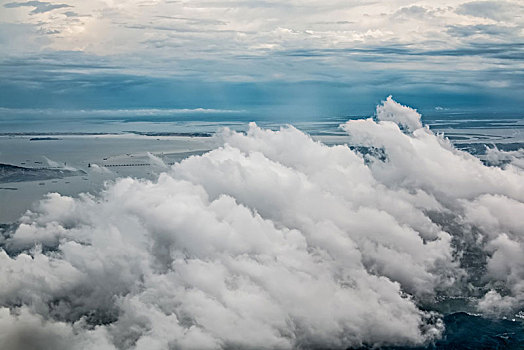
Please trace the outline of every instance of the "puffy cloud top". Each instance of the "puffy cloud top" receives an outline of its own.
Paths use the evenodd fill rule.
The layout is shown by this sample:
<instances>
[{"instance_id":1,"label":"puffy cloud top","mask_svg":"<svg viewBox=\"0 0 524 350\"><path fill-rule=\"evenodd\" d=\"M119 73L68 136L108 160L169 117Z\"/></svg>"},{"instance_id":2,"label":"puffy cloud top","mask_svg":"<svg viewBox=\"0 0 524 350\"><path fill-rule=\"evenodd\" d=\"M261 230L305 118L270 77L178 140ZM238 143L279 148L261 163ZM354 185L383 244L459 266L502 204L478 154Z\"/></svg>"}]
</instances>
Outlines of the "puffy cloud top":
<instances>
[{"instance_id":1,"label":"puffy cloud top","mask_svg":"<svg viewBox=\"0 0 524 350\"><path fill-rule=\"evenodd\" d=\"M413 131L422 127L421 120L421 116L416 110L402 105L392 99L392 96L389 96L381 105L377 106L376 113L377 119L381 121L393 121L411 131Z\"/></svg>"},{"instance_id":2,"label":"puffy cloud top","mask_svg":"<svg viewBox=\"0 0 524 350\"><path fill-rule=\"evenodd\" d=\"M225 129L219 134L223 145L201 156L189 157L160 175L156 181L124 178L108 185L99 197L84 195L74 199L53 192L41 201L36 211L25 214L16 227L4 233L0 245L0 339L5 349L126 349L309 348L345 348L353 346L412 345L427 343L441 336L443 325L438 311L438 299L477 297L473 308L490 315L511 314L524 305L524 230L522 212L524 204L524 176L519 167L487 167L475 157L455 149L446 139L421 126L419 113L396 102L390 97L377 108L377 120L352 120L341 126L351 135L352 145L327 146L290 126L276 131L264 130L252 123L246 135ZM474 265L470 259L472 252L477 252Z\"/></svg>"}]
</instances>

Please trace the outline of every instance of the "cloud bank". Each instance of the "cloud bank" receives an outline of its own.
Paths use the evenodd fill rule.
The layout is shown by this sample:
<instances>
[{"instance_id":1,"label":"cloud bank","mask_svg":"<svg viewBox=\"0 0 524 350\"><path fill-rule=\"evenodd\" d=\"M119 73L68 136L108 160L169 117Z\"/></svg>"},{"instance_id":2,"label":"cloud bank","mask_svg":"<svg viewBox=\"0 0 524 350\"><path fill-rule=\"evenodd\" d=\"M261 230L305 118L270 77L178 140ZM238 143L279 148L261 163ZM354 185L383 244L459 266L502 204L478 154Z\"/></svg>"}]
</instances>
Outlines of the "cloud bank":
<instances>
[{"instance_id":1,"label":"cloud bank","mask_svg":"<svg viewBox=\"0 0 524 350\"><path fill-rule=\"evenodd\" d=\"M421 124L418 112L389 98L378 107L375 119L349 121L341 126L351 136L351 145L326 146L291 126L276 131L264 130L252 123L246 135L225 129L219 134L223 145L203 155L189 157L160 175L156 181L124 178L108 185L98 198L87 194L74 199L55 193L48 194L33 211L23 216L16 227L3 231L0 244L0 338L5 349L107 349L342 348L364 346L427 344L441 336L443 327L437 301L451 297L474 301L471 307L488 315L510 315L524 305L524 221L524 176L520 168L508 164L504 168L487 166L474 156L455 149L449 141Z\"/></svg>"},{"instance_id":2,"label":"cloud bank","mask_svg":"<svg viewBox=\"0 0 524 350\"><path fill-rule=\"evenodd\" d=\"M121 84L129 84L129 77L169 78L218 82L297 82L312 81L337 83L344 81L356 86L367 86L371 89L387 85L386 91L395 91L398 97L400 88L408 86L413 93L429 87L440 92L482 92L487 88L504 96L513 95L516 102L522 100L524 20L522 0L497 1L440 0L436 1L391 1L387 2L346 0L270 1L235 0L187 1L154 0L88 1L74 0L45 2L0 0L0 41L4 54L0 59L0 67L10 84L29 90L29 96L34 96L34 88L43 85L60 93L93 86L95 74L102 75L105 84L111 84L118 72ZM108 88L108 93L121 100L123 108L129 107L127 98ZM5 98L0 104L8 107L10 99ZM6 87L3 92L8 95L12 88ZM64 99L60 94L55 104ZM174 93L168 101L177 99Z\"/></svg>"}]
</instances>

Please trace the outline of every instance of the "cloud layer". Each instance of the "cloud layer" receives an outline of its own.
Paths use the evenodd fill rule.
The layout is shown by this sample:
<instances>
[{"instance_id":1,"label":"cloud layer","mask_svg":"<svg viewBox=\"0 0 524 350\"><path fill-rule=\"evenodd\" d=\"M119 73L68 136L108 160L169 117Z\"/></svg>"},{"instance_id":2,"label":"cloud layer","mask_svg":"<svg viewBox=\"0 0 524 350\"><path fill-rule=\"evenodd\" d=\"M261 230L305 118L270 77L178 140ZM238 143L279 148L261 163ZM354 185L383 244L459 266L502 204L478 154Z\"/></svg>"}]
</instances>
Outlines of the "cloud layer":
<instances>
[{"instance_id":1,"label":"cloud layer","mask_svg":"<svg viewBox=\"0 0 524 350\"><path fill-rule=\"evenodd\" d=\"M524 176L519 168L509 164L504 168L484 166L479 159L455 149L447 140L421 125L419 113L388 98L378 107L375 119L349 121L341 126L351 137L352 145L327 146L290 126L277 131L264 130L252 124L246 135L225 129L220 134L223 145L201 156L188 157L152 181L124 178L108 185L99 197L84 195L72 198L53 193L42 200L35 211L24 215L16 227L4 231L0 243L0 339L5 349L212 349L236 347L245 348L342 348L365 345L404 345L425 344L441 336L443 326L438 310L438 301L451 297L477 300L469 306L488 315L510 315L524 304L524 221Z\"/></svg>"},{"instance_id":2,"label":"cloud layer","mask_svg":"<svg viewBox=\"0 0 524 350\"><path fill-rule=\"evenodd\" d=\"M83 71L91 67L94 57L98 67L117 68L120 73L161 77L198 77L205 80L234 82L269 81L351 81L365 84L377 79L398 83L422 84L431 83L450 90L451 84L466 85L481 88L522 87L523 17L524 8L519 1L469 1L457 0L435 1L326 1L315 0L301 1L166 1L162 0L90 1L69 0L60 2L21 1L0 0L0 39L6 59L25 62L30 58L36 66L45 62L42 53L59 55L63 64L72 52L87 54L74 62L79 68L63 67L62 74ZM53 62L49 62L47 69L53 69ZM91 73L99 72L95 66Z\"/></svg>"}]
</instances>

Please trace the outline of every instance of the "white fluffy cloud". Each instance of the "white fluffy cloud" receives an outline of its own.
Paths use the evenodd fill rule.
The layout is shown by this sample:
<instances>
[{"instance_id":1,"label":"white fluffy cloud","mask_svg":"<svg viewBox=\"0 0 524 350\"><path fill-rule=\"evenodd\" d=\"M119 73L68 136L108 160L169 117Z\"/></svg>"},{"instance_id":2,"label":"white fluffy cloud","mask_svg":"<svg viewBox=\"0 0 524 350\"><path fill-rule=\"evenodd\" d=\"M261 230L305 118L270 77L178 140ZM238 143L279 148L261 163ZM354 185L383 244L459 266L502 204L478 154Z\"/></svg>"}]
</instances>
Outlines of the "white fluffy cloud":
<instances>
[{"instance_id":1,"label":"white fluffy cloud","mask_svg":"<svg viewBox=\"0 0 524 350\"><path fill-rule=\"evenodd\" d=\"M0 254L0 329L0 339L11 349L29 349L37 342L43 347L60 349L70 343L81 348L114 349L209 349L233 347L276 348L320 347L339 348L364 345L419 345L440 337L443 327L438 312L423 311L436 302L436 296L467 296L473 272L485 274L474 286L482 297L477 306L485 313L510 313L524 304L524 266L520 258L524 250L524 224L519 216L524 202L524 175L515 167L500 168L484 166L477 158L453 148L447 140L421 125L419 113L388 98L377 110L377 120L352 120L343 125L356 149L344 145L327 146L290 126L274 132L251 125L246 135L225 129L220 135L223 145L201 156L192 156L173 166L154 181L125 178L108 185L99 197L84 195L75 199L51 193L41 201L37 210L22 217L18 227L4 237ZM464 257L471 246L482 251L486 266L482 273L471 269Z\"/></svg>"}]
</instances>

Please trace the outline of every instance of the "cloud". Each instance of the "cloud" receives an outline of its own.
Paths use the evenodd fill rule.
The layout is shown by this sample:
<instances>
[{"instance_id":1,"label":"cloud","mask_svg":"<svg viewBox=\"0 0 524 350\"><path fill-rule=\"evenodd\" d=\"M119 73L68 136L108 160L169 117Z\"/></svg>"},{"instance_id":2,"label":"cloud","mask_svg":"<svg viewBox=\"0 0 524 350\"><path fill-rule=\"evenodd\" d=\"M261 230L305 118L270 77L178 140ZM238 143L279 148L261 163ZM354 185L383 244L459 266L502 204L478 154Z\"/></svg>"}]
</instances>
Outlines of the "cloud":
<instances>
[{"instance_id":1,"label":"cloud","mask_svg":"<svg viewBox=\"0 0 524 350\"><path fill-rule=\"evenodd\" d=\"M328 3L315 0L304 2L260 1L188 2L160 1L145 2L128 0L121 3L69 0L58 5L47 2L11 2L8 7L37 4L42 8L67 5L75 9L41 13L37 16L7 10L0 21L10 25L6 30L15 32L14 23L29 25L37 39L29 46L25 35L14 38L9 32L4 35L10 39L9 51L39 56L44 51L59 54L63 52L83 52L102 62L108 61L136 75L169 77L185 75L196 76L201 81L266 81L270 80L305 81L321 79L325 81L340 81L357 80L354 85L367 83L366 76L387 76L390 71L423 71L423 81L439 84L442 77L454 78L456 72L469 72L469 77L456 78L458 82L476 81L483 72L496 68L510 72L519 71L520 54L514 50L508 55L491 55L474 47L479 44L487 47L522 43L522 23L515 14L521 11L518 2L466 2L461 1L427 2L422 5L396 1L385 4L374 1L332 1ZM484 17L483 13L498 17L498 21ZM500 62L511 55L512 62ZM383 63L391 64L386 71ZM413 76L403 74L408 81ZM23 56L15 58L23 62Z\"/></svg>"},{"instance_id":2,"label":"cloud","mask_svg":"<svg viewBox=\"0 0 524 350\"><path fill-rule=\"evenodd\" d=\"M124 349L309 348L346 348L350 347L425 344L441 336L443 327L437 300L453 297L476 300L480 313L512 315L524 304L524 267L519 258L524 251L524 225L519 214L524 204L524 174L514 167L501 168L485 166L479 159L454 148L449 141L422 126L418 112L389 98L377 107L376 120L351 120L341 126L351 137L351 148L346 145L327 146L290 126L273 132L251 124L246 134L225 129L220 132L221 146L205 154L186 158L153 181L125 178L109 183L99 196L81 195L78 199L51 193L2 236L0 255L0 340L14 349L38 345L42 348L59 348L71 343L80 348ZM474 264L469 259L471 251L478 253Z\"/></svg>"},{"instance_id":3,"label":"cloud","mask_svg":"<svg viewBox=\"0 0 524 350\"><path fill-rule=\"evenodd\" d=\"M116 174L107 168L108 167L97 165L99 164L91 163L90 164L90 170L95 173L106 175L110 175L114 176Z\"/></svg>"},{"instance_id":4,"label":"cloud","mask_svg":"<svg viewBox=\"0 0 524 350\"><path fill-rule=\"evenodd\" d=\"M517 17L517 14L521 12L524 8L522 5L515 2L497 1L475 1L471 2L468 2L461 5L457 8L457 13L478 17L487 18L499 21L502 21Z\"/></svg>"},{"instance_id":5,"label":"cloud","mask_svg":"<svg viewBox=\"0 0 524 350\"><path fill-rule=\"evenodd\" d=\"M77 171L78 169L75 168L67 165L68 164L64 163L57 162L48 158L44 156L43 157L48 165L49 167L54 168L69 170L73 171Z\"/></svg>"},{"instance_id":6,"label":"cloud","mask_svg":"<svg viewBox=\"0 0 524 350\"><path fill-rule=\"evenodd\" d=\"M56 9L72 7L72 6L65 4L53 4L49 2L33 1L29 1L25 2L14 2L8 3L3 6L6 8L29 7L35 7L31 12L33 14L45 13Z\"/></svg>"},{"instance_id":7,"label":"cloud","mask_svg":"<svg viewBox=\"0 0 524 350\"><path fill-rule=\"evenodd\" d=\"M475 35L483 35L493 37L502 36L502 37L512 33L515 29L512 27L492 25L469 25L467 26L450 26L448 31L451 35L461 37L467 37ZM517 50L520 45L516 45Z\"/></svg>"},{"instance_id":8,"label":"cloud","mask_svg":"<svg viewBox=\"0 0 524 350\"><path fill-rule=\"evenodd\" d=\"M394 1L385 5L380 2L338 1L323 2L315 0L297 2L267 1L262 2L242 1L209 2L139 1L128 0L121 2L68 0L56 3L72 7L31 15L19 8L5 9L0 15L0 40L6 53L0 68L3 79L0 88L0 105L7 108L15 103L29 108L42 106L93 109L107 109L104 103L116 109L157 107L176 108L257 109L260 105L259 94L269 95L276 88L259 85L269 83L308 83L349 85L352 90L369 90L351 99L358 102L373 86L381 89L370 101L367 111L385 94L393 92L397 96L460 92L462 96L434 102L443 105L452 105L455 100L466 105L464 95L478 95L468 100L468 108L480 103L519 109L522 99L522 23L516 15L520 11L518 2L502 2L494 13L504 19L497 20L469 14L476 5L462 1L430 2L419 4ZM268 96L269 100L289 100L275 104L303 106L302 101L292 100L303 90L305 102L314 105L296 113L341 115L348 110L348 91L326 93L322 86L313 97L307 87L297 86L285 93ZM209 91L192 91L183 87L168 86L168 80L192 84L223 83ZM231 84L252 84L258 91L244 99L249 89L225 95ZM411 102L423 111L416 99ZM333 102L335 93L342 96ZM29 2L10 2L10 4L25 4ZM331 106L321 111L318 106ZM128 98L132 94L138 98Z\"/></svg>"},{"instance_id":9,"label":"cloud","mask_svg":"<svg viewBox=\"0 0 524 350\"><path fill-rule=\"evenodd\" d=\"M152 165L157 168L162 169L164 170L168 168L168 167L164 161L159 157L149 152L147 152L147 156Z\"/></svg>"},{"instance_id":10,"label":"cloud","mask_svg":"<svg viewBox=\"0 0 524 350\"><path fill-rule=\"evenodd\" d=\"M75 327L63 322L48 321L39 316L31 313L27 308L23 307L15 312L6 308L0 308L0 339L2 339L2 348L6 350L30 350L37 349L45 350L104 349L115 349L108 342L102 329L84 332L79 335L75 333Z\"/></svg>"},{"instance_id":11,"label":"cloud","mask_svg":"<svg viewBox=\"0 0 524 350\"><path fill-rule=\"evenodd\" d=\"M414 5L407 7L403 7L396 11L393 17L403 18L418 17L424 18L425 16L429 15L429 12L427 8L421 6Z\"/></svg>"},{"instance_id":12,"label":"cloud","mask_svg":"<svg viewBox=\"0 0 524 350\"><path fill-rule=\"evenodd\" d=\"M378 120L383 121L394 121L400 125L406 128L410 131L414 131L422 127L421 118L420 114L414 110L408 107L402 105L393 100L390 95L383 104L377 107L376 114Z\"/></svg>"},{"instance_id":13,"label":"cloud","mask_svg":"<svg viewBox=\"0 0 524 350\"><path fill-rule=\"evenodd\" d=\"M521 169L524 169L524 149L520 149L512 151L506 151L500 150L496 147L489 147L486 151L485 159L488 164L498 166L514 166Z\"/></svg>"}]
</instances>

